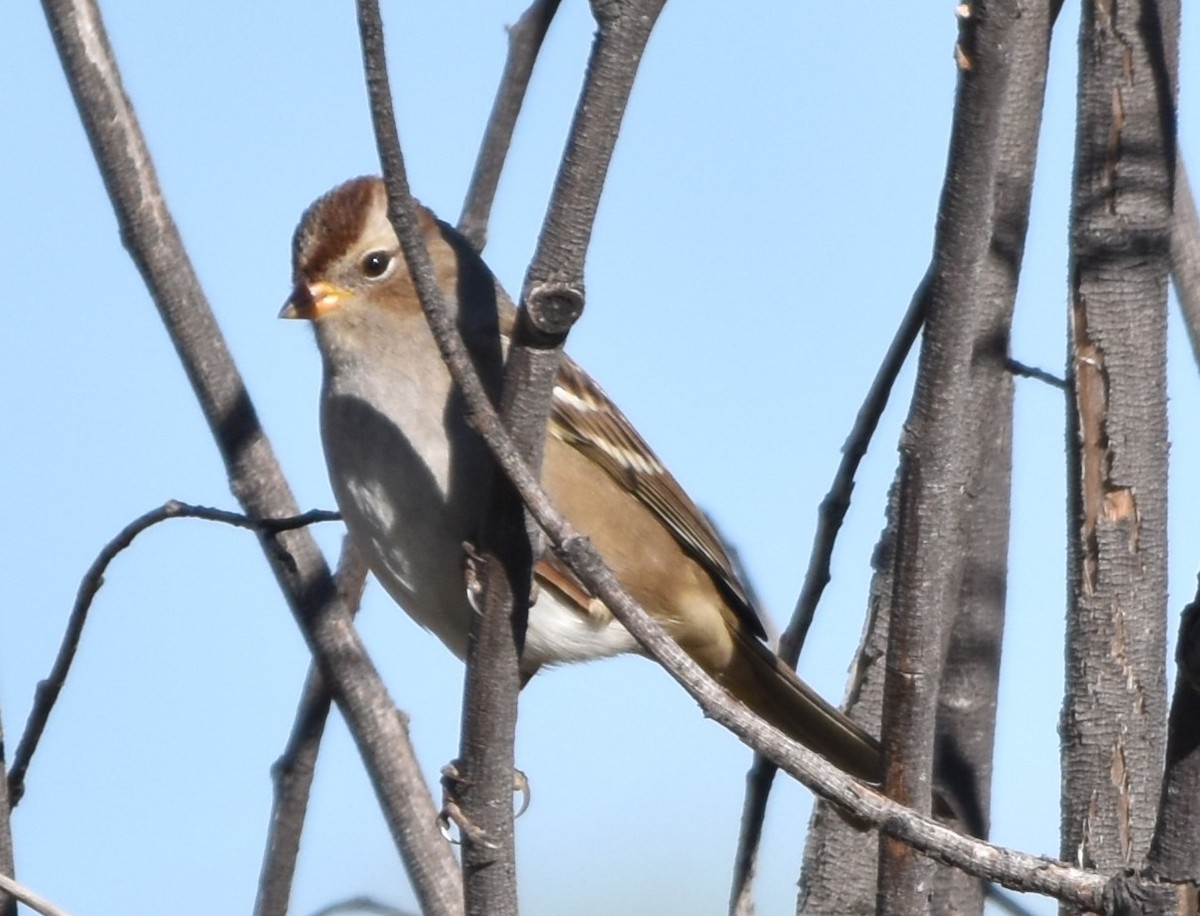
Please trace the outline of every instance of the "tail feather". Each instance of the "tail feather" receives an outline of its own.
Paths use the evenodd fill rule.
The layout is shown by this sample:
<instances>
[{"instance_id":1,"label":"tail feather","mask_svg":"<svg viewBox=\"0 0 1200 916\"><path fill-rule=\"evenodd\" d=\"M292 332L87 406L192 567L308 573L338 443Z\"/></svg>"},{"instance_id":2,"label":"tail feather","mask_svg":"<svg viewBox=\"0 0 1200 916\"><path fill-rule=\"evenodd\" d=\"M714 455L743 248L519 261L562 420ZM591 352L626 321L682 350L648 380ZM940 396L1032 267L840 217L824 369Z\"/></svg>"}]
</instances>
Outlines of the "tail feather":
<instances>
[{"instance_id":1,"label":"tail feather","mask_svg":"<svg viewBox=\"0 0 1200 916\"><path fill-rule=\"evenodd\" d=\"M882 778L881 750L878 741L840 711L829 704L806 684L762 643L748 634L738 631L737 638L741 644L733 662L719 677L730 691L755 712L789 736L825 757L841 769L862 780L877 784Z\"/></svg>"},{"instance_id":2,"label":"tail feather","mask_svg":"<svg viewBox=\"0 0 1200 916\"><path fill-rule=\"evenodd\" d=\"M847 773L868 783L879 785L883 780L882 752L879 742L848 717L823 699L762 643L745 633L738 633L738 640L743 651L736 653L736 660L719 677L729 690L755 712L795 740L818 753ZM953 788L935 774L933 793L933 812L939 819L964 825L975 835L982 835L977 819L966 816L972 809Z\"/></svg>"}]
</instances>

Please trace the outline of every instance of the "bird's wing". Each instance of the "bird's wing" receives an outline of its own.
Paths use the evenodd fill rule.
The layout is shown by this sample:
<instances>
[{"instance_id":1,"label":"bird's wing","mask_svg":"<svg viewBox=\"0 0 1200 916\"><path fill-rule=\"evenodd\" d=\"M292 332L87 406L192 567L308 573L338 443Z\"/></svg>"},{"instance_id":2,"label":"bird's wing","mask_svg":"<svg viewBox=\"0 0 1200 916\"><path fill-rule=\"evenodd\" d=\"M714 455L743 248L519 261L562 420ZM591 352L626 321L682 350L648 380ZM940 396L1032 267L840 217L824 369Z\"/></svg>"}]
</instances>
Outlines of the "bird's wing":
<instances>
[{"instance_id":1,"label":"bird's wing","mask_svg":"<svg viewBox=\"0 0 1200 916\"><path fill-rule=\"evenodd\" d=\"M564 355L553 392L549 433L584 454L638 498L673 535L687 553L709 573L741 621L757 636L765 638L763 625L747 593L734 571L733 565L715 530L627 419L593 379L568 357Z\"/></svg>"},{"instance_id":2,"label":"bird's wing","mask_svg":"<svg viewBox=\"0 0 1200 916\"><path fill-rule=\"evenodd\" d=\"M582 368L564 353L553 391L548 433L581 452L629 490L663 523L685 550L710 575L739 619L759 638L766 639L765 628L714 528L607 394ZM547 556L539 565L539 574L545 572L559 586L572 585L564 593L583 598L580 606L586 606L588 597L577 580L556 557ZM500 291L499 324L506 351L515 326L516 311L510 299Z\"/></svg>"}]
</instances>

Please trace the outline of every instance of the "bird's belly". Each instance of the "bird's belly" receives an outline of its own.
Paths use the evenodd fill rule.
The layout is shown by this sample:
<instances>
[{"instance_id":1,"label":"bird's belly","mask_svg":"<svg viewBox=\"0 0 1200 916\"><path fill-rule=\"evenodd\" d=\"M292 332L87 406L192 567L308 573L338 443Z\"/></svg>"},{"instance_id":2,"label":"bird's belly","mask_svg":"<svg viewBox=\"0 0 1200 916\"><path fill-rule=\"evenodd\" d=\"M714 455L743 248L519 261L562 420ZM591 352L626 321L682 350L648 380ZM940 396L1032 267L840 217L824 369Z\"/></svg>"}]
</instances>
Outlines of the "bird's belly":
<instances>
[{"instance_id":1,"label":"bird's belly","mask_svg":"<svg viewBox=\"0 0 1200 916\"><path fill-rule=\"evenodd\" d=\"M332 486L346 525L384 589L418 623L435 634L460 658L465 657L472 610L466 589L464 543L475 540L490 477L484 445L472 435L447 435L445 429L433 428L411 439L384 416L368 407L365 399L357 395L327 394L323 414L323 436ZM605 657L639 650L635 639L607 613L594 615L559 600L550 588L542 588L530 613L521 667L530 674L543 666Z\"/></svg>"},{"instance_id":2,"label":"bird's belly","mask_svg":"<svg viewBox=\"0 0 1200 916\"><path fill-rule=\"evenodd\" d=\"M364 550L373 573L393 599L419 624L432 632L460 658L465 657L472 610L465 583L463 543L468 533L425 528L417 539L410 523L390 512L391 504L374 494L361 481L348 487L338 500L354 541ZM521 668L531 673L544 666L583 661L639 651L638 643L618 621L606 615L599 619L557 599L551 589L542 589L530 610Z\"/></svg>"},{"instance_id":3,"label":"bird's belly","mask_svg":"<svg viewBox=\"0 0 1200 916\"><path fill-rule=\"evenodd\" d=\"M549 589L542 589L530 612L521 666L523 670L531 672L543 666L601 658L640 650L638 643L620 623L607 615L602 619L597 619L559 601Z\"/></svg>"},{"instance_id":4,"label":"bird's belly","mask_svg":"<svg viewBox=\"0 0 1200 916\"><path fill-rule=\"evenodd\" d=\"M436 634L458 657L465 657L471 612L464 584L464 543L472 538L488 480L488 468L482 444L469 437L455 437L452 444L439 422L409 438L386 414L376 411L360 393L327 392L323 402L322 431L332 487L347 528L376 576L392 598L422 626Z\"/></svg>"},{"instance_id":5,"label":"bird's belly","mask_svg":"<svg viewBox=\"0 0 1200 916\"><path fill-rule=\"evenodd\" d=\"M452 532L438 526L424 526L418 534L407 519L393 515L389 502L374 497L360 481L348 486L338 499L347 527L359 548L363 550L373 573L388 593L418 624L434 633L457 656L465 658L471 611L464 583L464 558L462 546L467 532Z\"/></svg>"}]
</instances>

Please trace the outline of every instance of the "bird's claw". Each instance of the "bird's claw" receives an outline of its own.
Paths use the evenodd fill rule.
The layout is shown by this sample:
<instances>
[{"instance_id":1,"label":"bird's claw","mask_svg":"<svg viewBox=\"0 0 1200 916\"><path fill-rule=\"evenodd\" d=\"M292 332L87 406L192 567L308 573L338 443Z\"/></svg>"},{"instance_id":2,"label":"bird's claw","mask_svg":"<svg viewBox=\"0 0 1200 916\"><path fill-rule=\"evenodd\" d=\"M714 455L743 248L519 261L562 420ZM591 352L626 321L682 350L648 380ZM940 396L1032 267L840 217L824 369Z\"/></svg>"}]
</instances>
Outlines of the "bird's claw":
<instances>
[{"instance_id":1,"label":"bird's claw","mask_svg":"<svg viewBox=\"0 0 1200 916\"><path fill-rule=\"evenodd\" d=\"M465 814L458 802L458 788L465 780L454 761L441 768L441 783L443 791L443 799L442 808L437 818L437 824L440 832L447 841L458 845L461 841L454 838L450 828L452 824L458 828L461 836L465 837L474 844L491 848L495 845L485 839L485 832L471 821Z\"/></svg>"},{"instance_id":2,"label":"bird's claw","mask_svg":"<svg viewBox=\"0 0 1200 916\"><path fill-rule=\"evenodd\" d=\"M483 585L480 570L483 558L472 541L464 541L462 545L463 555L463 574L468 600L475 612L480 614Z\"/></svg>"},{"instance_id":3,"label":"bird's claw","mask_svg":"<svg viewBox=\"0 0 1200 916\"><path fill-rule=\"evenodd\" d=\"M483 830L471 822L460 807L458 787L466 781L456 763L452 761L441 769L441 783L443 791L443 805L437 819L438 829L446 840L452 843L459 843L453 838L450 828L452 824L458 828L461 834L474 843L492 846L484 839L485 834ZM531 802L531 793L529 780L522 770L513 768L513 792L521 794L521 802L513 817L519 819L528 809Z\"/></svg>"},{"instance_id":4,"label":"bird's claw","mask_svg":"<svg viewBox=\"0 0 1200 916\"><path fill-rule=\"evenodd\" d=\"M514 818L519 818L527 811L531 802L531 793L529 781L524 772L519 769L514 768L513 775L513 791L521 793L521 803L514 814Z\"/></svg>"}]
</instances>

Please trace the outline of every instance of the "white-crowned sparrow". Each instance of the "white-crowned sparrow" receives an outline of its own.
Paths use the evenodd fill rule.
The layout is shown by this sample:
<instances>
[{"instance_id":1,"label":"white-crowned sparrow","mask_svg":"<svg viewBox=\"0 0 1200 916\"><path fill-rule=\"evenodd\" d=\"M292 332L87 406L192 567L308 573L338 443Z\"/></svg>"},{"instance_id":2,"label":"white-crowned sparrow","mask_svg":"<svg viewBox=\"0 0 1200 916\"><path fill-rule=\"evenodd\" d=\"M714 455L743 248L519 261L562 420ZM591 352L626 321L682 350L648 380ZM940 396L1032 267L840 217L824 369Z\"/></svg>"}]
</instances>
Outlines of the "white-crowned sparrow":
<instances>
[{"instance_id":1,"label":"white-crowned sparrow","mask_svg":"<svg viewBox=\"0 0 1200 916\"><path fill-rule=\"evenodd\" d=\"M294 238L294 290L280 317L311 319L324 366L320 424L332 487L347 526L390 596L461 658L465 655L471 609L464 580L464 543L474 539L490 478L485 444L466 424L461 402L431 335L386 212L386 194L379 178L365 177L346 182L316 201L304 214ZM804 684L762 643L763 627L715 531L627 420L583 370L565 357L554 391L541 481L557 507L591 541L629 592L708 673L759 715L857 777L877 782L881 775L878 743ZM546 554L535 567L539 596L530 611L520 670L526 679L546 665L639 651L632 637L553 555ZM421 227L444 294L486 383L496 392L503 372L498 333L512 328L513 306L479 256L459 233L422 210Z\"/></svg>"}]
</instances>

